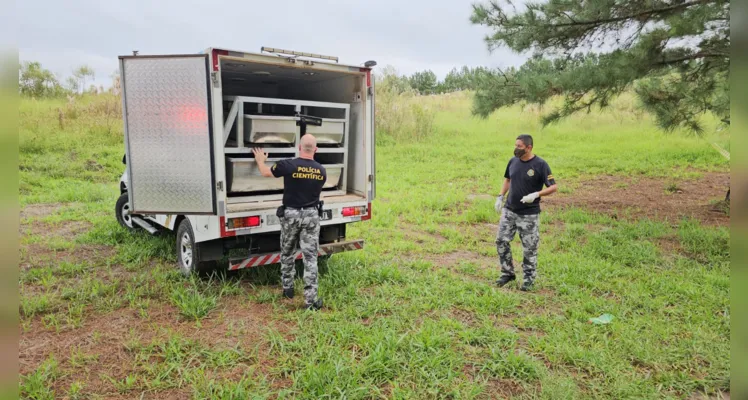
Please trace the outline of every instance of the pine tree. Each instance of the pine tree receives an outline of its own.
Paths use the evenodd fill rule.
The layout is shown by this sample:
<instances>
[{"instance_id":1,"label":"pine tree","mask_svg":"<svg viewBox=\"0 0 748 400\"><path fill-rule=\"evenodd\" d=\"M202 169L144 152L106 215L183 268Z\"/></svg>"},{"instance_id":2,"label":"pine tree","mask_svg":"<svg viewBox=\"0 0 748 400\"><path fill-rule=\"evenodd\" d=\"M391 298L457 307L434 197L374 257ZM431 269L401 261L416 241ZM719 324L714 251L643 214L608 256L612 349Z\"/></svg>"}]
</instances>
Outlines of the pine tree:
<instances>
[{"instance_id":1,"label":"pine tree","mask_svg":"<svg viewBox=\"0 0 748 400\"><path fill-rule=\"evenodd\" d=\"M419 72L414 73L410 78L410 83L413 89L417 90L421 94L432 94L436 92L437 88L438 80L434 72L430 70Z\"/></svg>"},{"instance_id":2,"label":"pine tree","mask_svg":"<svg viewBox=\"0 0 748 400\"><path fill-rule=\"evenodd\" d=\"M552 96L563 95L563 105L543 116L542 121L545 126L577 112L608 105L614 97L628 90L634 91L646 109L654 115L659 126L668 131L682 126L700 134L704 129L699 123L699 116L710 111L726 124L730 124L729 79L730 45L729 0L551 0L541 3L527 3L521 11L510 2L502 4L492 0L488 3L473 5L472 23L488 26L493 31L485 39L490 50L505 46L516 52L532 52L530 59L521 67L505 71L497 70L482 74L474 99L473 113L485 117L496 109L520 102L543 104Z\"/></svg>"}]
</instances>

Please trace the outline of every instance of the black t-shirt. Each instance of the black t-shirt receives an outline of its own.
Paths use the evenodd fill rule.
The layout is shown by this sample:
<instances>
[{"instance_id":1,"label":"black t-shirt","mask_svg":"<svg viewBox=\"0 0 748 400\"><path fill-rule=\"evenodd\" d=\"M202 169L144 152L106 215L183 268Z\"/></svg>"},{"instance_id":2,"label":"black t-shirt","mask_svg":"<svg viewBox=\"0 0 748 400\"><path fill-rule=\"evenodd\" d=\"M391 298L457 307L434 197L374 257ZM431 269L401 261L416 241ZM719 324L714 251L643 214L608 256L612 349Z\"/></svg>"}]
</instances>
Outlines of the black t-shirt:
<instances>
[{"instance_id":1,"label":"black t-shirt","mask_svg":"<svg viewBox=\"0 0 748 400\"><path fill-rule=\"evenodd\" d=\"M539 196L533 203L526 204L519 201L525 196L543 189L543 185L548 186L556 184L549 166L545 160L536 155L528 161L524 161L514 156L508 163L504 177L510 179L510 187L508 196L505 207L514 212L521 215L537 214L540 213L540 200Z\"/></svg>"},{"instance_id":2,"label":"black t-shirt","mask_svg":"<svg viewBox=\"0 0 748 400\"><path fill-rule=\"evenodd\" d=\"M271 167L271 171L275 177L284 177L284 185L283 206L294 208L313 207L319 202L320 194L327 177L325 168L319 163L313 160L298 158L295 159L280 160Z\"/></svg>"}]
</instances>

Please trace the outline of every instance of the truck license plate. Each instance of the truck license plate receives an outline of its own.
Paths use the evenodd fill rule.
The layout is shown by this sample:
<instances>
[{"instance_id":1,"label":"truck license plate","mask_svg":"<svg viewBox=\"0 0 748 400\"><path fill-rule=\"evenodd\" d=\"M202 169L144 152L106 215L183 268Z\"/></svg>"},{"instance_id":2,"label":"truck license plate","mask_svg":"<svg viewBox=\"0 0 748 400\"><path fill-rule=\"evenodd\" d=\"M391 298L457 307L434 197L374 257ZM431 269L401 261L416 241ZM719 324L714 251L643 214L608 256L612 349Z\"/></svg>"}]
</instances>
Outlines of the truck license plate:
<instances>
[{"instance_id":1,"label":"truck license plate","mask_svg":"<svg viewBox=\"0 0 748 400\"><path fill-rule=\"evenodd\" d=\"M321 220L324 221L332 219L332 210L323 210L323 214L322 215Z\"/></svg>"}]
</instances>

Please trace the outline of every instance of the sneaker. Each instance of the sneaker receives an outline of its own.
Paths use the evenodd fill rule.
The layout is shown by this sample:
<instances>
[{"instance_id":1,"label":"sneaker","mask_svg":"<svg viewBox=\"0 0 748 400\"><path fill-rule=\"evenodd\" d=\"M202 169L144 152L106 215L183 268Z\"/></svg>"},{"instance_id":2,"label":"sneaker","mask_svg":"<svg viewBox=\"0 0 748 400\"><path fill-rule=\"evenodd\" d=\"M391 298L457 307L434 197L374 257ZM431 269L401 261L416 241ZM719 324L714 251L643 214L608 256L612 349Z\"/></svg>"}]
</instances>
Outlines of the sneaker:
<instances>
[{"instance_id":1,"label":"sneaker","mask_svg":"<svg viewBox=\"0 0 748 400\"><path fill-rule=\"evenodd\" d=\"M283 297L288 299L292 299L294 296L294 288L290 288L288 289L283 289Z\"/></svg>"},{"instance_id":2,"label":"sneaker","mask_svg":"<svg viewBox=\"0 0 748 400\"><path fill-rule=\"evenodd\" d=\"M525 281L521 287L520 290L526 292L531 291L533 284L534 283Z\"/></svg>"},{"instance_id":3,"label":"sneaker","mask_svg":"<svg viewBox=\"0 0 748 400\"><path fill-rule=\"evenodd\" d=\"M316 301L306 307L307 310L313 311L317 311L321 309L323 305L323 303L322 299L317 299Z\"/></svg>"},{"instance_id":4,"label":"sneaker","mask_svg":"<svg viewBox=\"0 0 748 400\"><path fill-rule=\"evenodd\" d=\"M515 280L517 276L513 275L502 275L496 282L496 283L499 287L503 287L504 286L510 282Z\"/></svg>"}]
</instances>

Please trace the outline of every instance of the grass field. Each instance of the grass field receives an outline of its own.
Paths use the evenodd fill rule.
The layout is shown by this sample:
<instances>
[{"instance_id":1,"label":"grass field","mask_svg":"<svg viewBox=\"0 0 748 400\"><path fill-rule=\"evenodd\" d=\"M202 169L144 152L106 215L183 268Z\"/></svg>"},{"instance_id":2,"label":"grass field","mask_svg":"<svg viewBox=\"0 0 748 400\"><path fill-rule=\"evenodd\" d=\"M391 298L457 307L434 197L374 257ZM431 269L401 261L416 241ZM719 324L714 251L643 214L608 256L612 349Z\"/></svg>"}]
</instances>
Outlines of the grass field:
<instances>
[{"instance_id":1,"label":"grass field","mask_svg":"<svg viewBox=\"0 0 748 400\"><path fill-rule=\"evenodd\" d=\"M206 278L182 279L175 266L172 235L157 237L125 232L113 217L123 149L118 99L100 95L75 102L22 100L20 113L21 261L20 389L25 398L211 398L226 399L265 398L455 398L635 399L699 398L730 390L729 216L716 208L729 184L729 164L704 140L677 134L665 136L625 97L604 113L583 114L541 131L537 123L538 110L503 109L486 120L472 119L465 94L418 99L436 113L433 135L402 145L380 132L377 153L377 193L372 220L350 226L348 237L366 239L365 250L332 257L318 287L327 307L320 313L303 312L301 299L281 300L277 267ZM499 274L494 242L498 218L492 207L517 133L533 133L536 153L548 161L559 184L560 192L543 201L537 287L531 294L493 285ZM592 325L587 319L608 313L616 317L609 325ZM725 145L727 132L708 138ZM521 249L515 240L514 259L521 262Z\"/></svg>"}]
</instances>

